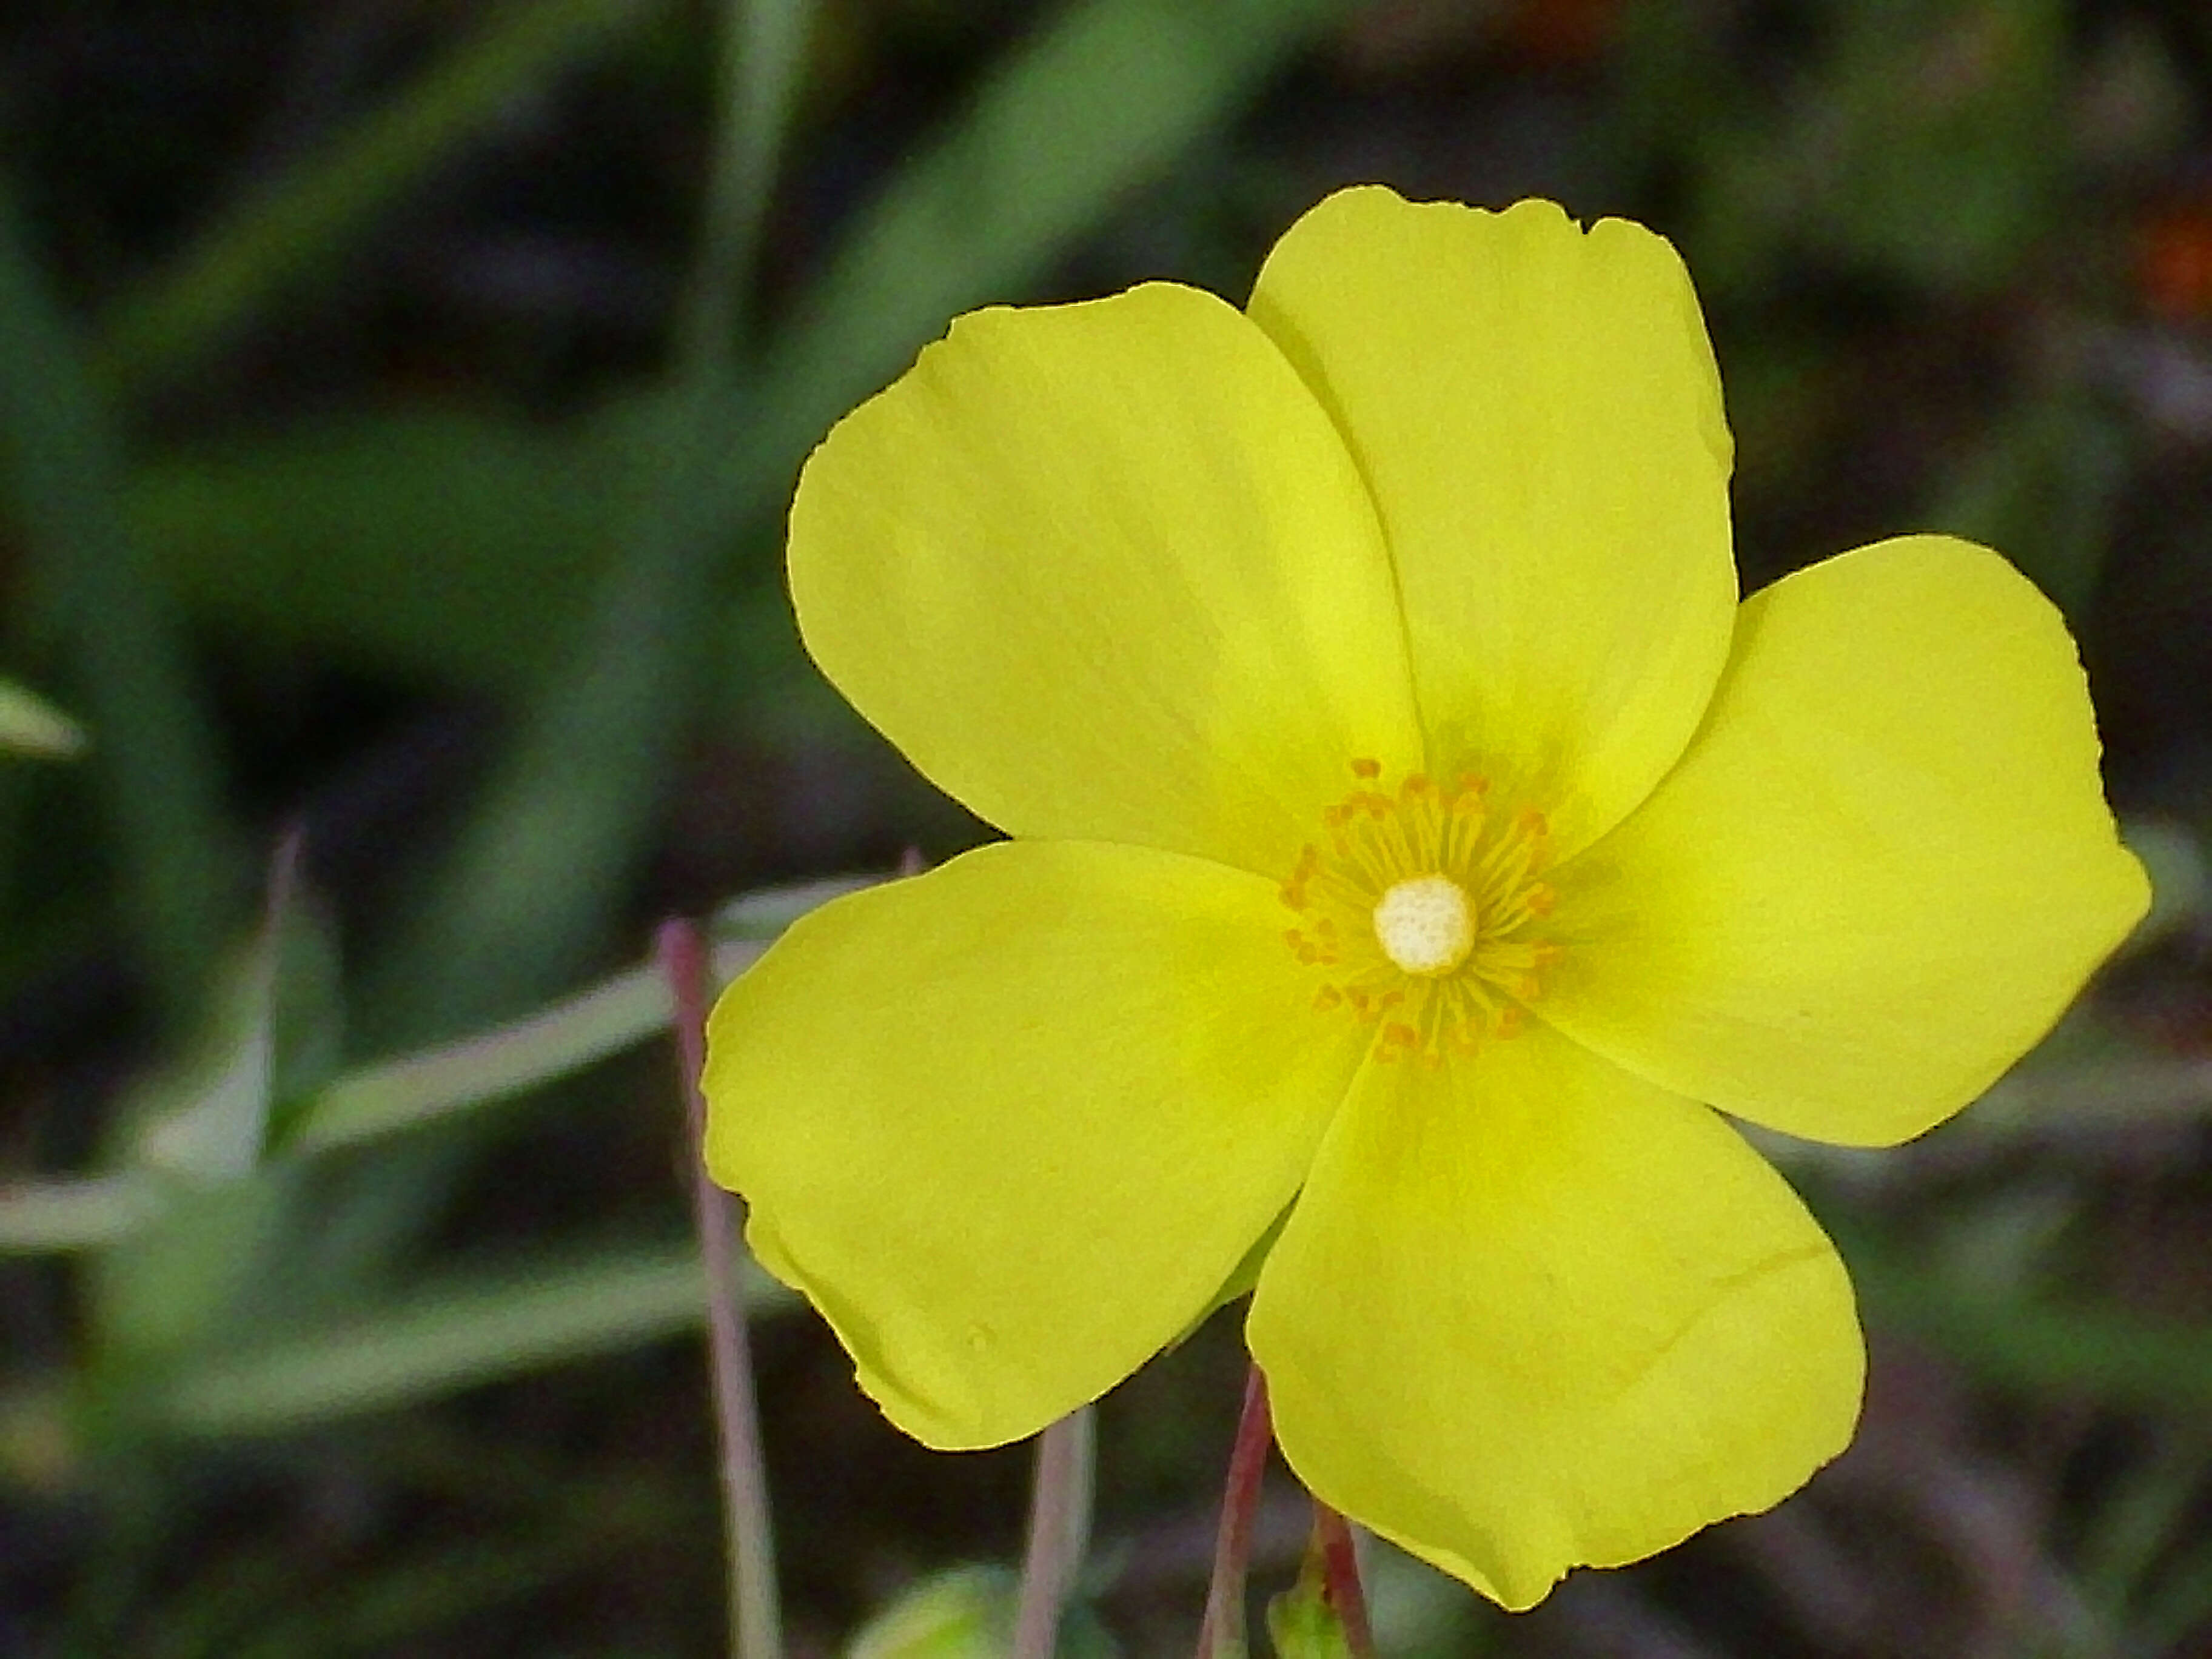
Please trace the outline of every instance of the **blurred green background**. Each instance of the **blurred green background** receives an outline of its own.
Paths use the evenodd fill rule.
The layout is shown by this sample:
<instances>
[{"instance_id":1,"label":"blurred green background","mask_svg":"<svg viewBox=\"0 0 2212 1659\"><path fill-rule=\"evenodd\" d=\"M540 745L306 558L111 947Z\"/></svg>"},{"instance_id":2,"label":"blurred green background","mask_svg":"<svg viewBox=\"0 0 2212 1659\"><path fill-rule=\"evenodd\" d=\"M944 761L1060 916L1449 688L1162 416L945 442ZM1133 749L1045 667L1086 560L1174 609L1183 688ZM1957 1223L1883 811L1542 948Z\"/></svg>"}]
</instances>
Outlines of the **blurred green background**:
<instances>
[{"instance_id":1,"label":"blurred green background","mask_svg":"<svg viewBox=\"0 0 2212 1659\"><path fill-rule=\"evenodd\" d=\"M2212 1644L2212 957L2201 850L2212 824L2212 14L2191 0L20 0L0 14L0 670L83 725L85 753L0 766L0 1656L690 1656L721 1643L720 1536L665 998L641 962L656 917L718 910L726 966L815 895L788 884L952 853L982 831L917 782L808 670L781 597L778 520L805 449L964 307L1179 278L1240 297L1273 235L1331 186L1361 179L1492 205L1531 192L1644 220L1676 239L1705 297L1739 441L1738 530L1748 585L1881 533L1940 527L1995 542L2069 611L2100 696L2113 797L2160 891L2154 919L2053 1039L1956 1126L1879 1158L1778 1149L1852 1259L1875 1360L1860 1441L1797 1500L1626 1573L1583 1576L1518 1621L1383 1551L1372 1589L1385 1652L1443 1656L2204 1656ZM750 1290L793 1653L834 1653L901 1595L994 1607L1000 1580L933 1576L1018 1550L1025 1456L931 1457L878 1419L824 1331L767 1285ZM1109 1400L1085 1643L1132 1655L1188 1650L1243 1363L1224 1318ZM1304 1518L1286 1483L1261 1510L1263 1587L1287 1582Z\"/></svg>"}]
</instances>

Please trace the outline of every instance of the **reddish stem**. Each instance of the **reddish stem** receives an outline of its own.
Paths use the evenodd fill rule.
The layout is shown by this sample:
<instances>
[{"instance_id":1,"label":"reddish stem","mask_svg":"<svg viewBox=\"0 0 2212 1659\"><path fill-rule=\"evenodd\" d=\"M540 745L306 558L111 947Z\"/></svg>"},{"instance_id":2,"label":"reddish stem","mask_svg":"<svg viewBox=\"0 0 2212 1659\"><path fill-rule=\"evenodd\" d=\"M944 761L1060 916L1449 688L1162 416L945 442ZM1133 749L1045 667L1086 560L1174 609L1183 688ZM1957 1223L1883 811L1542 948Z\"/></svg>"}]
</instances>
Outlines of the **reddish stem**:
<instances>
[{"instance_id":1,"label":"reddish stem","mask_svg":"<svg viewBox=\"0 0 2212 1659\"><path fill-rule=\"evenodd\" d=\"M1354 1539L1345 1516L1316 1498L1313 1501L1315 1534L1322 1553L1327 1598L1343 1628L1348 1650L1354 1659L1376 1659L1376 1649L1367 1613Z\"/></svg>"},{"instance_id":2,"label":"reddish stem","mask_svg":"<svg viewBox=\"0 0 2212 1659\"><path fill-rule=\"evenodd\" d=\"M1198 1659L1242 1654L1246 1650L1245 1600L1253 1525L1273 1432L1265 1377L1255 1364L1249 1369L1241 1414L1229 1466L1211 1583L1198 1645Z\"/></svg>"}]
</instances>

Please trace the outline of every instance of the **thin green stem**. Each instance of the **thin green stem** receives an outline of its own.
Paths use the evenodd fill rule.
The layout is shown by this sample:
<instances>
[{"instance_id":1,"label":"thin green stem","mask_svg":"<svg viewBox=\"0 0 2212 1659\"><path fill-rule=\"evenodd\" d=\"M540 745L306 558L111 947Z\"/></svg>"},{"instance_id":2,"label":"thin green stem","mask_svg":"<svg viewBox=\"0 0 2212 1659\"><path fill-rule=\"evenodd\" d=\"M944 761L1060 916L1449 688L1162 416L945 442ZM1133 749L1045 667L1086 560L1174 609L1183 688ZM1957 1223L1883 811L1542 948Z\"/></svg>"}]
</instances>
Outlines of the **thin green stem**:
<instances>
[{"instance_id":1,"label":"thin green stem","mask_svg":"<svg viewBox=\"0 0 2212 1659\"><path fill-rule=\"evenodd\" d=\"M739 1659L779 1659L781 1646L769 1503L745 1319L736 1266L737 1244L732 1200L708 1176L703 1159L706 1109L701 1083L704 1066L708 957L701 930L687 920L672 920L662 924L656 939L657 955L672 999L692 1159L694 1203L708 1291L709 1344L727 1536L732 1653Z\"/></svg>"},{"instance_id":2,"label":"thin green stem","mask_svg":"<svg viewBox=\"0 0 2212 1659\"><path fill-rule=\"evenodd\" d=\"M1198 1659L1239 1659L1247 1650L1245 1600L1253 1523L1273 1432L1265 1377L1255 1364L1249 1368L1226 1481L1212 1578L1197 1650Z\"/></svg>"},{"instance_id":3,"label":"thin green stem","mask_svg":"<svg viewBox=\"0 0 2212 1659\"><path fill-rule=\"evenodd\" d=\"M1060 1638L1060 1615L1083 1567L1083 1553L1090 1547L1091 1478L1097 1462L1097 1431L1088 1406L1082 1406L1049 1426L1037 1439L1036 1485L1030 1496L1029 1548L1022 1555L1022 1599L1014 1620L1014 1659L1050 1659Z\"/></svg>"}]
</instances>

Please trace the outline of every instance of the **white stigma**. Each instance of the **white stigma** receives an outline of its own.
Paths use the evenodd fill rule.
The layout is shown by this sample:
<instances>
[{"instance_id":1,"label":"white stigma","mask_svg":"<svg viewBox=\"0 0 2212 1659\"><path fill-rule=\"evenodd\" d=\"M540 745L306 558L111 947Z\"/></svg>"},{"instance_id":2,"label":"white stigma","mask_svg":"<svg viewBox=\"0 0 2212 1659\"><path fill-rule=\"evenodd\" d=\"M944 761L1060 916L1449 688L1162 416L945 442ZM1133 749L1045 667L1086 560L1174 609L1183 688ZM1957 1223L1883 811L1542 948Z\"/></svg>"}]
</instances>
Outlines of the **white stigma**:
<instances>
[{"instance_id":1,"label":"white stigma","mask_svg":"<svg viewBox=\"0 0 2212 1659\"><path fill-rule=\"evenodd\" d=\"M1457 883L1439 874L1399 881L1384 891L1374 911L1372 926L1384 952L1397 967L1409 974L1434 977L1449 972L1466 959L1475 940L1475 918L1467 893Z\"/></svg>"}]
</instances>

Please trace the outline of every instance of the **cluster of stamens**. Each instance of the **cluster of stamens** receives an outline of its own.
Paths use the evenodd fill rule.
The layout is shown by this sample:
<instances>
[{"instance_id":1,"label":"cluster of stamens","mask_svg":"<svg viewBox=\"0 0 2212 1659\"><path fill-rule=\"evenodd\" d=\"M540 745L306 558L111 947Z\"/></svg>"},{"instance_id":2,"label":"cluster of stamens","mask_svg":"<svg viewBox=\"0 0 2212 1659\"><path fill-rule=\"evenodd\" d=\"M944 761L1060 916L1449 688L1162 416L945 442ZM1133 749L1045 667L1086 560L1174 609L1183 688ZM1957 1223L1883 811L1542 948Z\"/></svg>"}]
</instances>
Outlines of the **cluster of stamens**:
<instances>
[{"instance_id":1,"label":"cluster of stamens","mask_svg":"<svg viewBox=\"0 0 2212 1659\"><path fill-rule=\"evenodd\" d=\"M1322 814L1322 842L1304 847L1280 895L1301 920L1285 936L1297 958L1321 972L1315 1006L1324 1012L1342 1009L1376 1029L1374 1054L1382 1060L1416 1054L1433 1062L1512 1033L1540 989L1540 972L1559 952L1535 931L1553 904L1553 890L1539 876L1546 863L1547 825L1538 811L1501 814L1492 810L1485 780L1469 773L1443 785L1419 773L1407 776L1394 792L1382 787L1378 763L1355 759L1351 767L1359 787Z\"/></svg>"}]
</instances>

